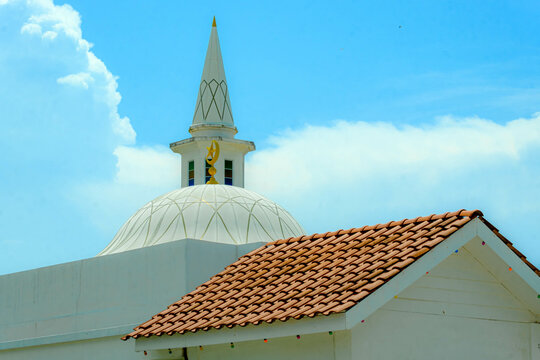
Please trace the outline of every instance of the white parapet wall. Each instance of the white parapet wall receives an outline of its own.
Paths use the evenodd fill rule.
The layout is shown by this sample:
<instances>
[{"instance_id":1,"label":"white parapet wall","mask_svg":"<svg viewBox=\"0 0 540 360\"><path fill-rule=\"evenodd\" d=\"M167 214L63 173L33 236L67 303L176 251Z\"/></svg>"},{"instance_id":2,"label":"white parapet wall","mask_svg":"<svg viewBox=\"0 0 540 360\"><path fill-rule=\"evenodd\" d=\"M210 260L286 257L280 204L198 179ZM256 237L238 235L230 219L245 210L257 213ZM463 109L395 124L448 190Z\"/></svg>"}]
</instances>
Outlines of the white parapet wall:
<instances>
[{"instance_id":1,"label":"white parapet wall","mask_svg":"<svg viewBox=\"0 0 540 360\"><path fill-rule=\"evenodd\" d=\"M258 243L242 245L221 244L191 239L184 239L164 244L11 274L0 276L0 359L72 359L76 357L82 359L133 359L144 355L135 353L133 343L120 341L121 336L180 298L242 255L262 245Z\"/></svg>"}]
</instances>

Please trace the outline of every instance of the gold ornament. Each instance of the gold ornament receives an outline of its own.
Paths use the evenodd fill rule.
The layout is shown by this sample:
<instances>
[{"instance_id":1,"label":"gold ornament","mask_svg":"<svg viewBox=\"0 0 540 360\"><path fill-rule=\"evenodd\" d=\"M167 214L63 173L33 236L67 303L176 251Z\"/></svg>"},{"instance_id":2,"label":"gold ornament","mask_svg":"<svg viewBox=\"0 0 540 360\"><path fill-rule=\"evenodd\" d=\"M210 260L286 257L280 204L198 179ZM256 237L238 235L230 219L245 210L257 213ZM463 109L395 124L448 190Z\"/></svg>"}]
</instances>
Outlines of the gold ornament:
<instances>
[{"instance_id":1,"label":"gold ornament","mask_svg":"<svg viewBox=\"0 0 540 360\"><path fill-rule=\"evenodd\" d=\"M206 157L206 161L211 167L207 170L211 177L209 179L206 184L218 184L214 176L215 175L217 171L214 165L217 161L219 157L220 150L218 142L216 140L212 140L211 145L210 147L207 147L208 151L208 153Z\"/></svg>"}]
</instances>

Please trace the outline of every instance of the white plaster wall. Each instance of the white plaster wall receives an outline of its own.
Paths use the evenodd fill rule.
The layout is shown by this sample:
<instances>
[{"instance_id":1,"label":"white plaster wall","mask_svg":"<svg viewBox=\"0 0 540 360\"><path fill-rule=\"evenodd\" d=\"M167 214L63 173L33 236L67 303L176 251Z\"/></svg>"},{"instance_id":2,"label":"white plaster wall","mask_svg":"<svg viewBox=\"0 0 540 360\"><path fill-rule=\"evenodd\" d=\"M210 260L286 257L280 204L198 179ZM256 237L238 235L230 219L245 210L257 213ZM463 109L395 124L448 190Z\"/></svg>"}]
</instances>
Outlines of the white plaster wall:
<instances>
[{"instance_id":1,"label":"white plaster wall","mask_svg":"<svg viewBox=\"0 0 540 360\"><path fill-rule=\"evenodd\" d=\"M0 351L0 359L21 360L37 359L46 360L69 359L83 360L106 359L112 360L121 359L130 359L135 360L148 358L142 353L136 353L131 346L127 346L120 340L118 336L108 337L88 340L31 347L27 348L22 348Z\"/></svg>"},{"instance_id":2,"label":"white plaster wall","mask_svg":"<svg viewBox=\"0 0 540 360\"><path fill-rule=\"evenodd\" d=\"M206 346L201 350L198 347L188 348L188 356L189 360L221 360L225 359L244 360L274 360L279 359L304 360L345 360L344 351L347 346L343 346L343 338L347 336L341 332L335 332L331 335L324 333L304 335L299 339L294 336L268 339L266 344L263 340L235 343L235 348L231 348L229 344Z\"/></svg>"},{"instance_id":3,"label":"white plaster wall","mask_svg":"<svg viewBox=\"0 0 540 360\"><path fill-rule=\"evenodd\" d=\"M416 360L425 359L494 359L509 360L513 359L526 360L530 359L530 324L514 322L496 321L459 317L379 310L367 319L365 323L359 325L352 330L352 359L412 359Z\"/></svg>"},{"instance_id":4,"label":"white plaster wall","mask_svg":"<svg viewBox=\"0 0 540 360\"><path fill-rule=\"evenodd\" d=\"M438 315L458 316L494 320L528 322L534 322L536 317L520 299L519 294L511 293L506 286L483 266L467 248L462 248L457 254L453 254L444 261L399 294L397 299L393 299L382 307L389 310L419 312ZM500 267L507 271L508 267L501 263Z\"/></svg>"},{"instance_id":5,"label":"white plaster wall","mask_svg":"<svg viewBox=\"0 0 540 360\"><path fill-rule=\"evenodd\" d=\"M536 316L520 300L517 294L512 293L465 248L462 248L403 291L368 318L353 328L351 333L352 359L494 359L515 360L537 359L539 354L540 333L536 330L539 325L534 323Z\"/></svg>"},{"instance_id":6,"label":"white plaster wall","mask_svg":"<svg viewBox=\"0 0 540 360\"><path fill-rule=\"evenodd\" d=\"M186 239L135 250L0 276L0 359L34 359L35 345L43 349L56 344L49 351L63 353L62 346L68 347L71 354L68 358L73 358L73 354L86 352L87 347L98 347L97 343L84 341L101 337L105 347L104 352L113 351L130 353L134 356L133 344L119 340L121 336L190 291L245 253L262 244L233 245L212 243L199 240ZM101 357L99 350L92 359L111 359L110 355ZM114 337L117 341L108 341Z\"/></svg>"}]
</instances>

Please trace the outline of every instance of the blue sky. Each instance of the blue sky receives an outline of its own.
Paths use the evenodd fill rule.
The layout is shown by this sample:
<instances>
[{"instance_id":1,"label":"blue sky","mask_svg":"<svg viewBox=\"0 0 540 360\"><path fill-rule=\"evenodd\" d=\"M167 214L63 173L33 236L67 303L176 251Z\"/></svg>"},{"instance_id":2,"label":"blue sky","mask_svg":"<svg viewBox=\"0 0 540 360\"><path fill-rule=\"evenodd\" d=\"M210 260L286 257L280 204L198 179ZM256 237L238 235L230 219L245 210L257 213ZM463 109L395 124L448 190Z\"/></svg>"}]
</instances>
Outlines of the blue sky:
<instances>
[{"instance_id":1,"label":"blue sky","mask_svg":"<svg viewBox=\"0 0 540 360\"><path fill-rule=\"evenodd\" d=\"M188 137L212 18L216 16L238 138L255 141L258 150L248 157L247 187L275 200L289 210L309 232L326 231L465 208L478 208L536 264L540 266L540 242L536 231L540 218L540 55L540 3L534 1L482 1L279 2L160 2L94 1L0 0L0 168L2 209L0 213L0 274L94 256L107 244L124 221L146 201L179 185L179 160L167 150L168 143Z\"/></svg>"}]
</instances>

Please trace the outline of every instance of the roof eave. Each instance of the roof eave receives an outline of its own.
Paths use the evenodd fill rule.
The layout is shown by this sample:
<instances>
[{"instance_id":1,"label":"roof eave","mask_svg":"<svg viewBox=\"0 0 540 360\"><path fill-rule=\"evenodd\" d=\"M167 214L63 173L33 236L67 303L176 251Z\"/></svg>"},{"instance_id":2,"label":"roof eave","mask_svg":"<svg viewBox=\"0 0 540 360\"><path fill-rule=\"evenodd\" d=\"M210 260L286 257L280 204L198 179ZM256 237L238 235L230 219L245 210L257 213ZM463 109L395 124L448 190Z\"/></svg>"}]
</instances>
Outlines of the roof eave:
<instances>
[{"instance_id":1,"label":"roof eave","mask_svg":"<svg viewBox=\"0 0 540 360\"><path fill-rule=\"evenodd\" d=\"M251 324L244 327L236 326L231 328L211 329L207 331L200 330L193 333L191 332L180 334L144 337L140 337L135 340L135 351L147 351L187 347L234 343L239 342L262 339L311 334L332 331L346 330L346 317L345 313L338 313L325 316L321 315L312 318L306 317L299 319L290 319L286 321L275 321L271 323L264 322L255 326Z\"/></svg>"}]
</instances>

